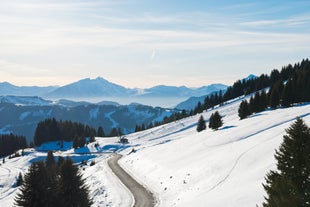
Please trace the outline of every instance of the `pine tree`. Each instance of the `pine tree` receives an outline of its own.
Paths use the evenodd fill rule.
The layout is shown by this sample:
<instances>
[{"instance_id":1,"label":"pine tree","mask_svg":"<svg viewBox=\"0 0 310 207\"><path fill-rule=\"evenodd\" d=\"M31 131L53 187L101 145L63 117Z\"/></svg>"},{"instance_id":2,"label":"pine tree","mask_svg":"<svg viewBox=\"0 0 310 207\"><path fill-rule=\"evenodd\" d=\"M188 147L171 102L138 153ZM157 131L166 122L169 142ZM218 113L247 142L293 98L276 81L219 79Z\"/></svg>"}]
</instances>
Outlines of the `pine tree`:
<instances>
[{"instance_id":1,"label":"pine tree","mask_svg":"<svg viewBox=\"0 0 310 207\"><path fill-rule=\"evenodd\" d=\"M91 206L92 203L90 199L88 194L89 192L88 188L85 184L85 182L82 178L82 176L79 172L77 166L75 166L70 158L67 158L62 165L60 171L60 183L59 188L60 192L59 193L63 207L75 207L79 206L83 207L87 207Z\"/></svg>"},{"instance_id":2,"label":"pine tree","mask_svg":"<svg viewBox=\"0 0 310 207\"><path fill-rule=\"evenodd\" d=\"M86 142L86 138L83 136L79 139L79 144L77 145L81 148L85 146Z\"/></svg>"},{"instance_id":3,"label":"pine tree","mask_svg":"<svg viewBox=\"0 0 310 207\"><path fill-rule=\"evenodd\" d=\"M116 128L112 128L112 129L109 136L112 137L118 136L118 132ZM143 123L144 129L145 131L145 127Z\"/></svg>"},{"instance_id":4,"label":"pine tree","mask_svg":"<svg viewBox=\"0 0 310 207\"><path fill-rule=\"evenodd\" d=\"M243 100L240 105L238 110L238 114L241 120L248 117L246 116L249 116L250 114L249 106L247 100Z\"/></svg>"},{"instance_id":5,"label":"pine tree","mask_svg":"<svg viewBox=\"0 0 310 207\"><path fill-rule=\"evenodd\" d=\"M221 116L217 110L216 112L212 114L209 120L209 128L214 129L212 130L216 130L223 125L222 117Z\"/></svg>"},{"instance_id":6,"label":"pine tree","mask_svg":"<svg viewBox=\"0 0 310 207\"><path fill-rule=\"evenodd\" d=\"M73 140L73 148L76 149L79 147L79 138L77 137L76 136Z\"/></svg>"},{"instance_id":7,"label":"pine tree","mask_svg":"<svg viewBox=\"0 0 310 207\"><path fill-rule=\"evenodd\" d=\"M293 102L294 104L294 90L293 83L290 79L286 84L283 90L281 98L282 100L281 105L284 107L289 107Z\"/></svg>"},{"instance_id":8,"label":"pine tree","mask_svg":"<svg viewBox=\"0 0 310 207\"><path fill-rule=\"evenodd\" d=\"M279 81L275 83L271 88L269 92L269 104L271 108L277 108L279 106L280 102L280 100L283 88L284 88L283 82L281 81Z\"/></svg>"},{"instance_id":9,"label":"pine tree","mask_svg":"<svg viewBox=\"0 0 310 207\"><path fill-rule=\"evenodd\" d=\"M17 178L16 185L18 187L22 185L23 183L24 178L23 177L22 173L20 172Z\"/></svg>"},{"instance_id":10,"label":"pine tree","mask_svg":"<svg viewBox=\"0 0 310 207\"><path fill-rule=\"evenodd\" d=\"M266 175L266 184L263 185L267 193L266 201L263 204L264 207L289 207L293 206L304 207L309 206L310 196L310 128L306 125L302 119L298 118L286 131L287 135L283 135L283 142L280 147L276 152L275 157L277 161L277 171L272 171Z\"/></svg>"},{"instance_id":11,"label":"pine tree","mask_svg":"<svg viewBox=\"0 0 310 207\"><path fill-rule=\"evenodd\" d=\"M24 181L21 187L20 186L20 191L15 199L15 203L17 206L26 207L41 207L48 206L47 203L49 202L50 194L51 193L49 189L50 189L47 176L46 169L43 162L39 162L37 163L33 163L24 177Z\"/></svg>"},{"instance_id":12,"label":"pine tree","mask_svg":"<svg viewBox=\"0 0 310 207\"><path fill-rule=\"evenodd\" d=\"M105 134L102 126L99 126L97 132L98 137L105 137Z\"/></svg>"},{"instance_id":13,"label":"pine tree","mask_svg":"<svg viewBox=\"0 0 310 207\"><path fill-rule=\"evenodd\" d=\"M268 106L268 101L267 94L265 90L262 90L261 94L260 92L260 97L259 101L260 111L264 111Z\"/></svg>"},{"instance_id":14,"label":"pine tree","mask_svg":"<svg viewBox=\"0 0 310 207\"><path fill-rule=\"evenodd\" d=\"M201 115L198 121L197 127L197 131L199 132L205 130L206 128L206 124L203 116Z\"/></svg>"},{"instance_id":15,"label":"pine tree","mask_svg":"<svg viewBox=\"0 0 310 207\"><path fill-rule=\"evenodd\" d=\"M52 151L48 151L45 163L46 167L50 168L55 167L56 161L55 163L55 158Z\"/></svg>"}]
</instances>

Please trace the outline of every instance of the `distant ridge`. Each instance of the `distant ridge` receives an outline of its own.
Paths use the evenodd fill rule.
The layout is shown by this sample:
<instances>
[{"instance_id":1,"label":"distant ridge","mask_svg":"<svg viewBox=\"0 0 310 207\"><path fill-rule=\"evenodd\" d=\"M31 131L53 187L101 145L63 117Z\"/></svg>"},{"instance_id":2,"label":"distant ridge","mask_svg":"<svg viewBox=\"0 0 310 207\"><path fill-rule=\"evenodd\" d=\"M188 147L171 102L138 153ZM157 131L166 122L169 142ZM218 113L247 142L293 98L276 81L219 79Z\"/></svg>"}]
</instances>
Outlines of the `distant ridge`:
<instances>
[{"instance_id":1,"label":"distant ridge","mask_svg":"<svg viewBox=\"0 0 310 207\"><path fill-rule=\"evenodd\" d=\"M61 99L92 102L106 101L119 102L122 104L127 104L133 102L156 106L171 107L175 106L178 103L191 97L197 97L207 95L215 91L224 90L228 87L223 84L213 84L196 88L191 88L184 86L172 86L160 85L145 89L137 88L132 89L110 82L102 77L98 77L94 79L86 78L60 87L56 86L38 87L40 86L15 86L7 82L0 83L0 96L38 96L47 99L57 100Z\"/></svg>"},{"instance_id":2,"label":"distant ridge","mask_svg":"<svg viewBox=\"0 0 310 207\"><path fill-rule=\"evenodd\" d=\"M101 97L122 96L127 96L129 95L131 90L119 85L110 82L100 77L99 77L95 79L86 78L78 81L58 88L51 92L52 93L47 94L48 97L66 98L83 97Z\"/></svg>"},{"instance_id":3,"label":"distant ridge","mask_svg":"<svg viewBox=\"0 0 310 207\"><path fill-rule=\"evenodd\" d=\"M59 87L57 86L48 86L44 87L34 86L15 86L8 82L0 82L0 95L6 96L4 95L23 96L42 96L53 91Z\"/></svg>"}]
</instances>

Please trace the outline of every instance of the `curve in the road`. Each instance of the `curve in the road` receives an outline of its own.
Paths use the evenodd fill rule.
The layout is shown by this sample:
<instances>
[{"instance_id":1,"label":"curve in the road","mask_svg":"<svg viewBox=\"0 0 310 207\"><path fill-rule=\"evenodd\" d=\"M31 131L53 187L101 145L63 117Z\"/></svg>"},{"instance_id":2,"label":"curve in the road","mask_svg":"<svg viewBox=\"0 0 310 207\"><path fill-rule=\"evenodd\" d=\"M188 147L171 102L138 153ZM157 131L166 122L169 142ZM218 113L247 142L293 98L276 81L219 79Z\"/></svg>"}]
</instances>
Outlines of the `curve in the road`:
<instances>
[{"instance_id":1,"label":"curve in the road","mask_svg":"<svg viewBox=\"0 0 310 207\"><path fill-rule=\"evenodd\" d=\"M117 161L123 156L119 154L115 154L113 157L108 160L108 164L110 168L111 168L113 172L129 190L130 190L134 197L134 207L154 207L156 202L155 201L154 195L148 190L134 179L122 168L120 166Z\"/></svg>"}]
</instances>

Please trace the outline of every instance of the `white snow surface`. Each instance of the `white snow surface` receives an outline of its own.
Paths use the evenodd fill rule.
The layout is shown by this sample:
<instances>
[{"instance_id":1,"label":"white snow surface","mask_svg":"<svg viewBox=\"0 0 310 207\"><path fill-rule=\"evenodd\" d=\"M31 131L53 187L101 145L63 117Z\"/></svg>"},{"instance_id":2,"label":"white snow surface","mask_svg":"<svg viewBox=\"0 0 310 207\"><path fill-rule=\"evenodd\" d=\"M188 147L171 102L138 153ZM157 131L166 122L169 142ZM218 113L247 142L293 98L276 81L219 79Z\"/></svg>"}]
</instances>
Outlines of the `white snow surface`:
<instances>
[{"instance_id":1,"label":"white snow surface","mask_svg":"<svg viewBox=\"0 0 310 207\"><path fill-rule=\"evenodd\" d=\"M132 195L116 178L107 165L107 160L114 151L125 155L119 162L130 174L154 193L157 200L157 206L167 207L174 206L182 207L193 206L197 207L212 206L245 207L259 205L263 202L265 194L262 185L265 176L268 171L276 168L276 162L274 158L274 152L282 142L285 131L295 119L298 116L302 117L309 126L310 124L310 104L304 104L285 109L269 110L256 114L244 120L239 120L237 113L241 98L232 101L221 107L217 107L202 114L207 121L211 114L218 110L223 117L224 124L217 132L210 129L197 133L196 126L200 114L178 121L141 132L126 135L130 143L123 145L118 143L118 138L95 138L100 147L96 147L93 142L86 147L75 150L70 148L70 143L65 142L63 152L58 149L57 143L45 144L36 150L28 149L25 156L11 159L6 158L6 162L0 166L0 206L12 206L14 202L14 197L19 190L13 186L20 170L25 173L31 162L46 158L46 150L56 150L54 156L69 156L78 163L83 160L88 160L88 165L80 169L90 188L91 197L94 202L93 206L131 206L133 201ZM93 166L88 166L92 159L97 163ZM131 152L134 147L135 152Z\"/></svg>"}]
</instances>

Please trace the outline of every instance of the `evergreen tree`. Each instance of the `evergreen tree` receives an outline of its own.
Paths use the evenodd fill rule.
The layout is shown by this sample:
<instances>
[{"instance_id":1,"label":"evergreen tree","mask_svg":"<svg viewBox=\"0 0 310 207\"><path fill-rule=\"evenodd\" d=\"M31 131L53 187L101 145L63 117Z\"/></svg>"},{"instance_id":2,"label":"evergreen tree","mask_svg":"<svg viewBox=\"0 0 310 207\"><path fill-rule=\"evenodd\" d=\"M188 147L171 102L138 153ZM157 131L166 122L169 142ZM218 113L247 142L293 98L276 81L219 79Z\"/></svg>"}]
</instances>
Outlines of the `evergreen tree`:
<instances>
[{"instance_id":1,"label":"evergreen tree","mask_svg":"<svg viewBox=\"0 0 310 207\"><path fill-rule=\"evenodd\" d=\"M79 145L77 145L81 148L85 146L86 143L86 139L83 135L79 140Z\"/></svg>"},{"instance_id":2,"label":"evergreen tree","mask_svg":"<svg viewBox=\"0 0 310 207\"><path fill-rule=\"evenodd\" d=\"M261 112L262 111L262 107L260 105L261 100L260 102L260 96L259 92L256 92L253 99L253 102L251 103L252 107L252 111L255 113Z\"/></svg>"},{"instance_id":3,"label":"evergreen tree","mask_svg":"<svg viewBox=\"0 0 310 207\"><path fill-rule=\"evenodd\" d=\"M197 131L199 132L205 130L206 128L206 124L203 116L201 115L198 121L197 127Z\"/></svg>"},{"instance_id":4,"label":"evergreen tree","mask_svg":"<svg viewBox=\"0 0 310 207\"><path fill-rule=\"evenodd\" d=\"M80 144L79 140L78 136L77 138L76 136L73 141L73 148L76 149L79 147L79 142Z\"/></svg>"},{"instance_id":5,"label":"evergreen tree","mask_svg":"<svg viewBox=\"0 0 310 207\"><path fill-rule=\"evenodd\" d=\"M105 134L102 126L99 126L97 132L98 137L105 137Z\"/></svg>"},{"instance_id":6,"label":"evergreen tree","mask_svg":"<svg viewBox=\"0 0 310 207\"><path fill-rule=\"evenodd\" d=\"M118 136L122 136L123 134L122 129L120 128L118 128Z\"/></svg>"},{"instance_id":7,"label":"evergreen tree","mask_svg":"<svg viewBox=\"0 0 310 207\"><path fill-rule=\"evenodd\" d=\"M268 106L268 99L267 94L265 90L261 90L263 91L260 93L259 105L260 111L264 111Z\"/></svg>"},{"instance_id":8,"label":"evergreen tree","mask_svg":"<svg viewBox=\"0 0 310 207\"><path fill-rule=\"evenodd\" d=\"M243 100L240 105L238 110L238 114L241 120L248 117L250 114L249 106L247 100Z\"/></svg>"},{"instance_id":9,"label":"evergreen tree","mask_svg":"<svg viewBox=\"0 0 310 207\"><path fill-rule=\"evenodd\" d=\"M15 203L17 206L26 207L36 207L53 206L47 204L52 201L50 201L50 199L51 193L46 171L46 169L43 162L39 162L37 163L33 163L24 177L24 181L20 188L20 191L15 199Z\"/></svg>"},{"instance_id":10,"label":"evergreen tree","mask_svg":"<svg viewBox=\"0 0 310 207\"><path fill-rule=\"evenodd\" d=\"M45 163L46 167L49 168L55 167L56 161L55 163L55 158L52 151L48 151Z\"/></svg>"},{"instance_id":11,"label":"evergreen tree","mask_svg":"<svg viewBox=\"0 0 310 207\"><path fill-rule=\"evenodd\" d=\"M276 152L275 157L277 161L277 171L272 171L266 175L266 184L263 185L267 193L266 201L263 204L264 207L289 207L293 206L304 207L309 206L310 196L310 128L306 125L302 119L298 118L286 131L287 135L283 135L283 142L280 147Z\"/></svg>"},{"instance_id":12,"label":"evergreen tree","mask_svg":"<svg viewBox=\"0 0 310 207\"><path fill-rule=\"evenodd\" d=\"M294 98L295 100L294 95L295 97L294 92L293 81L289 80L286 84L283 90L281 98L282 100L281 105L284 107L288 107L292 104L294 103Z\"/></svg>"},{"instance_id":13,"label":"evergreen tree","mask_svg":"<svg viewBox=\"0 0 310 207\"><path fill-rule=\"evenodd\" d=\"M60 171L60 183L59 188L60 192L59 193L62 204L61 206L66 207L76 207L78 206L83 207L87 207L91 206L92 203L90 199L88 194L89 192L88 188L85 184L85 182L82 178L82 176L79 172L77 166L75 166L70 158L67 158L62 165Z\"/></svg>"},{"instance_id":14,"label":"evergreen tree","mask_svg":"<svg viewBox=\"0 0 310 207\"><path fill-rule=\"evenodd\" d=\"M279 81L275 83L276 84L272 86L269 92L270 92L269 95L269 104L271 108L277 108L279 106L280 102L280 100L283 88L284 88L283 83L282 81Z\"/></svg>"},{"instance_id":15,"label":"evergreen tree","mask_svg":"<svg viewBox=\"0 0 310 207\"><path fill-rule=\"evenodd\" d=\"M209 128L214 129L212 130L216 130L223 125L222 117L221 116L217 110L214 114L213 112L209 120Z\"/></svg>"},{"instance_id":16,"label":"evergreen tree","mask_svg":"<svg viewBox=\"0 0 310 207\"><path fill-rule=\"evenodd\" d=\"M112 128L112 129L109 136L112 137L118 136L118 132L116 128ZM145 131L145 126L144 129ZM144 125L143 124L143 126L144 126Z\"/></svg>"},{"instance_id":17,"label":"evergreen tree","mask_svg":"<svg viewBox=\"0 0 310 207\"><path fill-rule=\"evenodd\" d=\"M24 178L23 177L22 173L20 172L17 178L16 185L18 187L22 185L23 183Z\"/></svg>"},{"instance_id":18,"label":"evergreen tree","mask_svg":"<svg viewBox=\"0 0 310 207\"><path fill-rule=\"evenodd\" d=\"M58 157L57 166L57 170L60 171L60 167L61 167L65 160L62 156L60 156Z\"/></svg>"},{"instance_id":19,"label":"evergreen tree","mask_svg":"<svg viewBox=\"0 0 310 207\"><path fill-rule=\"evenodd\" d=\"M23 149L27 147L26 138L22 136L18 136L11 134L1 134L0 137L0 157L6 156L11 154L15 152L20 149Z\"/></svg>"}]
</instances>

